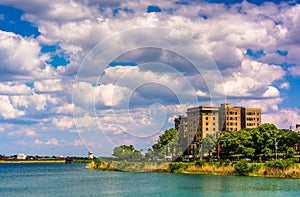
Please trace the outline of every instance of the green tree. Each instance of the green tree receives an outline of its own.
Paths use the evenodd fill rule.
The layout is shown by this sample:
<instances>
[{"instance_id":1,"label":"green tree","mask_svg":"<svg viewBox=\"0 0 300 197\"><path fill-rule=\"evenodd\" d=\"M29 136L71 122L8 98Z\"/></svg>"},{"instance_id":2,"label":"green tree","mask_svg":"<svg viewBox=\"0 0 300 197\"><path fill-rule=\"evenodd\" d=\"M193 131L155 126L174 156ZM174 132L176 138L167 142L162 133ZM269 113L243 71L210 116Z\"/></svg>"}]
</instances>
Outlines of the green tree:
<instances>
[{"instance_id":1,"label":"green tree","mask_svg":"<svg viewBox=\"0 0 300 197\"><path fill-rule=\"evenodd\" d=\"M149 160L153 158L153 150L152 149L147 149L149 150L145 153L145 157L148 161Z\"/></svg>"},{"instance_id":2,"label":"green tree","mask_svg":"<svg viewBox=\"0 0 300 197\"><path fill-rule=\"evenodd\" d=\"M250 171L250 167L248 162L246 162L248 161L244 159L242 160L237 162L234 166L235 171L240 175L248 175L248 174Z\"/></svg>"},{"instance_id":3,"label":"green tree","mask_svg":"<svg viewBox=\"0 0 300 197\"><path fill-rule=\"evenodd\" d=\"M207 134L205 138L202 140L200 142L202 148L202 152L204 153L208 153L213 150L215 143L216 145L217 140L213 135L209 134Z\"/></svg>"},{"instance_id":4,"label":"green tree","mask_svg":"<svg viewBox=\"0 0 300 197\"><path fill-rule=\"evenodd\" d=\"M154 156L158 157L159 158L164 158L166 155L176 157L180 155L179 151L178 153L179 142L178 131L173 128L167 130L165 130L163 134L160 137L159 135L159 140L152 146L154 154Z\"/></svg>"},{"instance_id":5,"label":"green tree","mask_svg":"<svg viewBox=\"0 0 300 197\"><path fill-rule=\"evenodd\" d=\"M128 145L120 145L122 146L115 147L113 150L113 156L114 156L120 159L131 159L133 158L133 154L135 150L133 146L132 145L126 146Z\"/></svg>"},{"instance_id":6,"label":"green tree","mask_svg":"<svg viewBox=\"0 0 300 197\"><path fill-rule=\"evenodd\" d=\"M221 146L222 152L228 153L226 155L233 154L242 154L247 157L253 157L263 155L266 157L269 157L273 155L272 151L275 149L275 138L278 138L279 132L275 125L267 123L252 129L242 129L237 132L229 132L222 135L218 140Z\"/></svg>"},{"instance_id":7,"label":"green tree","mask_svg":"<svg viewBox=\"0 0 300 197\"><path fill-rule=\"evenodd\" d=\"M266 153L270 151L268 150L274 150L275 144L275 138L279 135L279 131L275 125L273 124L266 123L254 128L251 132L251 134L253 139L253 143L255 150L255 155L267 155Z\"/></svg>"},{"instance_id":8,"label":"green tree","mask_svg":"<svg viewBox=\"0 0 300 197\"><path fill-rule=\"evenodd\" d=\"M289 148L294 147L298 144L300 143L300 134L297 132L296 132L289 130L280 130L280 135L282 136L279 140L279 149L287 152Z\"/></svg>"},{"instance_id":9,"label":"green tree","mask_svg":"<svg viewBox=\"0 0 300 197\"><path fill-rule=\"evenodd\" d=\"M296 152L294 149L295 148L289 148L287 151L287 158L294 158L294 156Z\"/></svg>"}]
</instances>

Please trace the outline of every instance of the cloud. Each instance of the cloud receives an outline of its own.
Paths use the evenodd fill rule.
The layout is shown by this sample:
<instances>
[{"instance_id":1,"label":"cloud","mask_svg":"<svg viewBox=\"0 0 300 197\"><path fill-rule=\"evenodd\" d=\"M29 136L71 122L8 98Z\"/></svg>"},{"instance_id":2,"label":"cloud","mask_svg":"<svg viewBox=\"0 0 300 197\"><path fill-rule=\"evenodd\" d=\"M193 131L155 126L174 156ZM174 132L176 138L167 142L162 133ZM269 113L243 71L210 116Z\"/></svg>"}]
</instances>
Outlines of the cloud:
<instances>
[{"instance_id":1,"label":"cloud","mask_svg":"<svg viewBox=\"0 0 300 197\"><path fill-rule=\"evenodd\" d=\"M59 102L59 98L52 96L49 94L33 94L31 95L11 96L10 98L13 105L14 106L20 108L26 108L28 112L35 110L38 111L42 111L47 109L51 109L51 107L58 104Z\"/></svg>"},{"instance_id":2,"label":"cloud","mask_svg":"<svg viewBox=\"0 0 300 197\"><path fill-rule=\"evenodd\" d=\"M5 0L1 2L3 4L10 5L23 10L25 11L25 16L24 18L28 19L37 17L43 20L66 21L78 20L82 20L87 18L92 17L93 11L89 8L77 1L69 0L62 1L58 0L53 0L51 4L48 4L42 3L36 0L29 0L25 2L21 2L17 0L7 1Z\"/></svg>"},{"instance_id":3,"label":"cloud","mask_svg":"<svg viewBox=\"0 0 300 197\"><path fill-rule=\"evenodd\" d=\"M273 97L279 97L280 95L280 91L279 93L278 89L273 86L269 86L267 90L263 93L262 97L268 98Z\"/></svg>"},{"instance_id":4,"label":"cloud","mask_svg":"<svg viewBox=\"0 0 300 197\"><path fill-rule=\"evenodd\" d=\"M300 66L295 66L291 67L288 69L291 75L295 77L299 77L300 75Z\"/></svg>"},{"instance_id":5,"label":"cloud","mask_svg":"<svg viewBox=\"0 0 300 197\"><path fill-rule=\"evenodd\" d=\"M278 128L280 128L289 129L291 125L294 129L296 123L299 123L300 117L299 109L294 109L284 108L275 113L271 113L263 114L262 117L262 122L267 122L275 124Z\"/></svg>"},{"instance_id":6,"label":"cloud","mask_svg":"<svg viewBox=\"0 0 300 197\"><path fill-rule=\"evenodd\" d=\"M258 97L279 96L278 90L274 87L269 87L274 81L282 78L285 74L284 70L279 66L265 64L258 62L250 60L244 59L241 64L241 67L237 69L231 70L231 74L228 76L223 78L224 83L216 86L216 90L222 89L222 85L224 85L225 91L227 96L246 97Z\"/></svg>"},{"instance_id":7,"label":"cloud","mask_svg":"<svg viewBox=\"0 0 300 197\"><path fill-rule=\"evenodd\" d=\"M53 124L60 130L68 130L74 127L74 121L73 117L61 117L57 118L53 118Z\"/></svg>"},{"instance_id":8,"label":"cloud","mask_svg":"<svg viewBox=\"0 0 300 197\"><path fill-rule=\"evenodd\" d=\"M282 98L273 98L257 99L253 99L250 98L246 99L228 99L228 102L233 104L236 106L242 106L250 108L261 108L262 112L265 113L278 113L279 107L279 103L280 105L283 100Z\"/></svg>"},{"instance_id":9,"label":"cloud","mask_svg":"<svg viewBox=\"0 0 300 197\"><path fill-rule=\"evenodd\" d=\"M47 55L40 54L40 48L39 44L35 39L31 38L26 38L15 34L11 32L5 32L0 30L0 57L1 81L6 80L19 80L23 79L29 80L35 78L55 76L54 70L48 65L46 65L44 61L48 59Z\"/></svg>"},{"instance_id":10,"label":"cloud","mask_svg":"<svg viewBox=\"0 0 300 197\"><path fill-rule=\"evenodd\" d=\"M281 84L280 83L280 88L283 89L289 89L290 87L290 83L289 82L285 82Z\"/></svg>"},{"instance_id":11,"label":"cloud","mask_svg":"<svg viewBox=\"0 0 300 197\"><path fill-rule=\"evenodd\" d=\"M61 84L61 80L59 79L46 79L48 80L36 81L35 81L33 85L34 85L34 91L37 92L51 92L62 91L63 89L62 85Z\"/></svg>"},{"instance_id":12,"label":"cloud","mask_svg":"<svg viewBox=\"0 0 300 197\"><path fill-rule=\"evenodd\" d=\"M128 142L132 142L126 131L136 136L153 134L151 130L142 130L140 126L159 128L161 122L151 122L151 113L167 112L165 127L173 126L172 117L184 113L186 107L192 107L194 95L203 104L209 103L210 93L216 91L220 93L225 89L228 101L235 105L262 108L266 121L274 121L282 127L286 127L285 115L292 121L297 121L298 109L284 109L279 106L286 101L283 97L281 91L288 91L293 81L287 81L285 76L290 75L295 78L300 76L299 60L299 38L300 4L291 5L286 3L276 4L267 2L258 6L245 1L227 6L221 3L215 4L195 1L183 6L170 1L163 1L158 5L162 12L146 13L149 5L157 5L157 2L144 0L122 1L64 1L54 0L49 4L34 0L23 2L16 0L3 0L1 4L10 5L23 10L22 20L26 20L37 26L40 33L38 37L23 37L11 32L0 31L0 118L5 122L18 122L13 128L3 127L5 131L17 130L30 121L33 127L43 131L34 143L48 145L80 145L79 141L59 141L57 137L50 136L52 130L75 130L71 116L74 107L77 117L76 126L81 135L90 130L102 129L114 142L120 142L122 137ZM180 31L196 41L217 64L223 77L224 84L214 83L209 91L204 77L197 73L195 68L181 56L167 50L178 38L174 34L166 38L157 33L151 43L160 43L166 49L133 49L134 44L130 36L116 46L108 46L105 52L121 49L129 51L110 61L133 62L138 66L117 66L105 68L105 73L90 72L100 79L97 84L89 83L90 79L74 84L80 90L73 95L75 99L72 105L72 90L73 80L79 67L90 50L102 41L123 31L147 26L164 27ZM62 53L71 61L67 65L55 67L49 64L52 60L52 54ZM193 57L198 55L198 51L180 42L175 48L184 51ZM263 56L257 57L246 54L247 50L264 52ZM44 52L43 46L58 46L53 52ZM208 78L213 80L216 73L206 73ZM133 36L136 40L144 36L137 33ZM170 67L164 67L156 63L164 63ZM86 143L98 145L87 140ZM90 63L96 63L97 57ZM94 117L95 110L99 117ZM140 43L148 42L140 39ZM130 116L126 107L130 108ZM70 132L59 132L64 134Z\"/></svg>"},{"instance_id":13,"label":"cloud","mask_svg":"<svg viewBox=\"0 0 300 197\"><path fill-rule=\"evenodd\" d=\"M34 143L37 145L50 145L59 146L60 145L58 139L55 138L51 138L46 141L42 141L38 139L35 139Z\"/></svg>"},{"instance_id":14,"label":"cloud","mask_svg":"<svg viewBox=\"0 0 300 197\"><path fill-rule=\"evenodd\" d=\"M11 102L8 96L4 96L0 95L0 116L5 119L12 119L25 115L25 111L22 111L15 108L14 107Z\"/></svg>"},{"instance_id":15,"label":"cloud","mask_svg":"<svg viewBox=\"0 0 300 197\"><path fill-rule=\"evenodd\" d=\"M19 128L20 130L13 131L9 131L7 135L8 137L17 138L24 136L33 137L37 135L35 130L31 128L26 128L22 127L24 128Z\"/></svg>"},{"instance_id":16,"label":"cloud","mask_svg":"<svg viewBox=\"0 0 300 197\"><path fill-rule=\"evenodd\" d=\"M44 143L47 145L53 145L58 146L59 144L58 140L55 138L51 138L46 142Z\"/></svg>"},{"instance_id":17,"label":"cloud","mask_svg":"<svg viewBox=\"0 0 300 197\"><path fill-rule=\"evenodd\" d=\"M0 82L0 95L27 95L32 93L32 89L29 87L27 85L16 82Z\"/></svg>"},{"instance_id":18,"label":"cloud","mask_svg":"<svg viewBox=\"0 0 300 197\"><path fill-rule=\"evenodd\" d=\"M56 112L59 114L72 114L73 112L74 105L73 103L69 104L70 103L64 103L63 105L58 107Z\"/></svg>"}]
</instances>

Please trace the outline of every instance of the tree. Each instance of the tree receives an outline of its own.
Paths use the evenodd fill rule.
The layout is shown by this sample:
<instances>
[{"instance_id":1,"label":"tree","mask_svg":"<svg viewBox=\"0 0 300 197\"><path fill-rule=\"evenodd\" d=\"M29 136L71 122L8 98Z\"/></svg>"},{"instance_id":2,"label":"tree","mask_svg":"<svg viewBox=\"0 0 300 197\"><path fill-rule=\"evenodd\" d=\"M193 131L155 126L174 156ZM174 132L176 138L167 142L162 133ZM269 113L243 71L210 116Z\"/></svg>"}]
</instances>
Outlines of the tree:
<instances>
[{"instance_id":1,"label":"tree","mask_svg":"<svg viewBox=\"0 0 300 197\"><path fill-rule=\"evenodd\" d=\"M248 174L250 172L250 168L248 162L244 159L242 160L237 162L234 166L235 171L240 175L244 175L243 176Z\"/></svg>"},{"instance_id":2,"label":"tree","mask_svg":"<svg viewBox=\"0 0 300 197\"><path fill-rule=\"evenodd\" d=\"M296 132L289 130L280 130L280 135L282 136L279 140L279 146L282 151L286 151L287 152L289 148L294 147L298 144L300 143L300 134L297 132Z\"/></svg>"},{"instance_id":3,"label":"tree","mask_svg":"<svg viewBox=\"0 0 300 197\"><path fill-rule=\"evenodd\" d=\"M270 151L268 150L273 150L275 146L275 138L279 135L279 131L275 125L273 124L266 123L254 128L251 132L251 134L253 139L253 143L255 150L255 155L260 155L264 154L265 155L270 155L266 153Z\"/></svg>"},{"instance_id":4,"label":"tree","mask_svg":"<svg viewBox=\"0 0 300 197\"><path fill-rule=\"evenodd\" d=\"M113 150L113 156L114 156L120 159L132 159L134 155L135 150L132 145L126 146L128 145L120 145L122 146L115 147Z\"/></svg>"},{"instance_id":5,"label":"tree","mask_svg":"<svg viewBox=\"0 0 300 197\"><path fill-rule=\"evenodd\" d=\"M294 158L294 156L296 152L295 152L294 148L289 148L287 151L287 158Z\"/></svg>"},{"instance_id":6,"label":"tree","mask_svg":"<svg viewBox=\"0 0 300 197\"><path fill-rule=\"evenodd\" d=\"M149 160L153 158L153 150L152 149L147 149L149 150L145 153L145 157L148 161Z\"/></svg>"},{"instance_id":7,"label":"tree","mask_svg":"<svg viewBox=\"0 0 300 197\"><path fill-rule=\"evenodd\" d=\"M217 140L216 139L213 135L209 134L207 134L205 138L202 140L200 142L202 148L202 152L205 153L210 153L208 152L212 151L213 148Z\"/></svg>"},{"instance_id":8,"label":"tree","mask_svg":"<svg viewBox=\"0 0 300 197\"><path fill-rule=\"evenodd\" d=\"M166 155L175 157L179 156L178 148L179 146L179 142L178 131L173 128L166 130L164 132L160 137L159 135L159 140L152 146L154 153L154 155L158 157L159 158L164 158Z\"/></svg>"},{"instance_id":9,"label":"tree","mask_svg":"<svg viewBox=\"0 0 300 197\"><path fill-rule=\"evenodd\" d=\"M228 155L232 153L235 154L242 154L247 157L253 157L262 155L266 157L269 157L273 155L272 151L275 147L275 138L278 138L279 134L279 130L272 124L266 123L252 129L242 129L237 132L229 132L222 135L218 140L221 146L223 152L224 152Z\"/></svg>"}]
</instances>

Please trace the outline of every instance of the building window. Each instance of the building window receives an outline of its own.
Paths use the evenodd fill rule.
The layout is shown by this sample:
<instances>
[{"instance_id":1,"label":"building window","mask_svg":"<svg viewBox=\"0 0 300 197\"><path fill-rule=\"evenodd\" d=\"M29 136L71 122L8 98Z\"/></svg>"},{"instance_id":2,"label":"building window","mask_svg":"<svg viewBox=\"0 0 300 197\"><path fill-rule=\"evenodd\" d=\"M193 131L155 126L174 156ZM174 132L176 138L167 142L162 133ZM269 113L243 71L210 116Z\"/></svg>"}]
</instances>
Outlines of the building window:
<instances>
[{"instance_id":1,"label":"building window","mask_svg":"<svg viewBox=\"0 0 300 197\"><path fill-rule=\"evenodd\" d=\"M208 128L206 128L206 131L208 131Z\"/></svg>"},{"instance_id":2,"label":"building window","mask_svg":"<svg viewBox=\"0 0 300 197\"><path fill-rule=\"evenodd\" d=\"M213 120L215 120L215 117L213 117Z\"/></svg>"},{"instance_id":3,"label":"building window","mask_svg":"<svg viewBox=\"0 0 300 197\"><path fill-rule=\"evenodd\" d=\"M206 117L206 120L208 120L208 117Z\"/></svg>"},{"instance_id":4,"label":"building window","mask_svg":"<svg viewBox=\"0 0 300 197\"><path fill-rule=\"evenodd\" d=\"M208 126L208 122L206 122L206 126Z\"/></svg>"}]
</instances>

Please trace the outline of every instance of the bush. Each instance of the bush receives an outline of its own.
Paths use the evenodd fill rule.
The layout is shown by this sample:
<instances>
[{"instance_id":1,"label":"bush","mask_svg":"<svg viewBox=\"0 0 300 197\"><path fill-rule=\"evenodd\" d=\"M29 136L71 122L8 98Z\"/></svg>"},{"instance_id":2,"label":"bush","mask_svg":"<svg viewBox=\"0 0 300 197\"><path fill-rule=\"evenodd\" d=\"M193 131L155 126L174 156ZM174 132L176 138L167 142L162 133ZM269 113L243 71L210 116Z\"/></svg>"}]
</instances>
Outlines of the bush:
<instances>
[{"instance_id":1,"label":"bush","mask_svg":"<svg viewBox=\"0 0 300 197\"><path fill-rule=\"evenodd\" d=\"M170 170L172 173L175 172L175 171L180 169L181 167L180 163L170 163L169 166Z\"/></svg>"},{"instance_id":2,"label":"bush","mask_svg":"<svg viewBox=\"0 0 300 197\"><path fill-rule=\"evenodd\" d=\"M287 151L287 158L294 158L295 153L296 155L296 150L295 152L294 148L289 148Z\"/></svg>"},{"instance_id":3,"label":"bush","mask_svg":"<svg viewBox=\"0 0 300 197\"><path fill-rule=\"evenodd\" d=\"M235 171L240 175L244 175L242 176L248 175L248 173L249 173L251 169L250 170L249 164L247 160L243 159L243 160L238 161L234 166Z\"/></svg>"},{"instance_id":4,"label":"bush","mask_svg":"<svg viewBox=\"0 0 300 197\"><path fill-rule=\"evenodd\" d=\"M269 161L265 162L265 166L273 168L277 168L283 170L284 170L288 167L292 166L294 163L294 161L292 160L275 160L273 161Z\"/></svg>"},{"instance_id":5,"label":"bush","mask_svg":"<svg viewBox=\"0 0 300 197\"><path fill-rule=\"evenodd\" d=\"M228 159L224 162L223 161L223 166L232 166L232 162Z\"/></svg>"},{"instance_id":6,"label":"bush","mask_svg":"<svg viewBox=\"0 0 300 197\"><path fill-rule=\"evenodd\" d=\"M249 171L253 172L258 170L262 168L261 167L264 165L261 163L252 163L250 166Z\"/></svg>"},{"instance_id":7,"label":"bush","mask_svg":"<svg viewBox=\"0 0 300 197\"><path fill-rule=\"evenodd\" d=\"M205 165L206 161L204 160L200 160L195 162L195 166L199 166L200 167L204 165Z\"/></svg>"}]
</instances>

